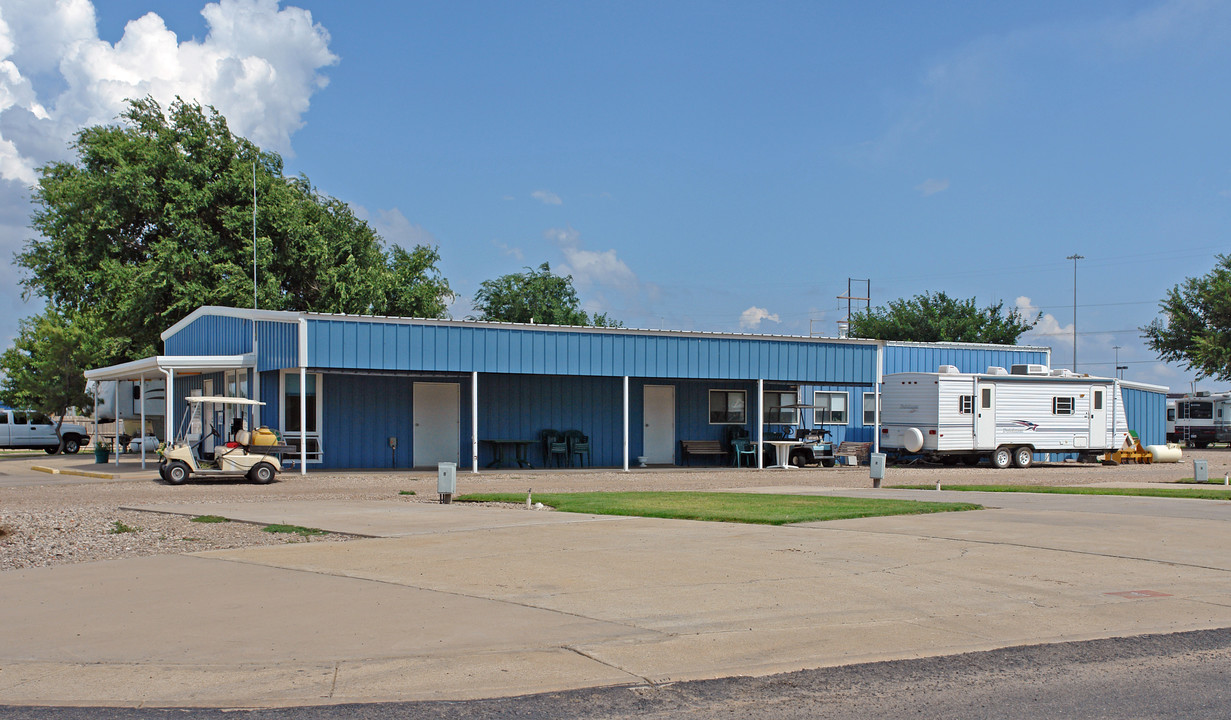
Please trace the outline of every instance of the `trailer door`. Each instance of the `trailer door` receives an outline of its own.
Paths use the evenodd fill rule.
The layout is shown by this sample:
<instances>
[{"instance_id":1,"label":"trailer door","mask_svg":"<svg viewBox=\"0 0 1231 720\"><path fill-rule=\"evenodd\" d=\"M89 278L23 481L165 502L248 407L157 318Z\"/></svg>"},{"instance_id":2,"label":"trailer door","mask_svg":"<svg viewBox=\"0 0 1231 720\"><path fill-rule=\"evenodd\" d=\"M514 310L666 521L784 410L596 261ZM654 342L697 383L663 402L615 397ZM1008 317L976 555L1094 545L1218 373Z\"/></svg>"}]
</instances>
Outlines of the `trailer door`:
<instances>
[{"instance_id":1,"label":"trailer door","mask_svg":"<svg viewBox=\"0 0 1231 720\"><path fill-rule=\"evenodd\" d=\"M1095 449L1107 447L1107 420L1105 398L1106 400L1106 387L1092 387L1091 392L1090 409L1089 416L1090 448Z\"/></svg>"},{"instance_id":2,"label":"trailer door","mask_svg":"<svg viewBox=\"0 0 1231 720\"><path fill-rule=\"evenodd\" d=\"M977 392L975 430L975 449L994 449L996 445L995 431L996 427L996 418L995 405L996 387L994 383L977 383Z\"/></svg>"}]
</instances>

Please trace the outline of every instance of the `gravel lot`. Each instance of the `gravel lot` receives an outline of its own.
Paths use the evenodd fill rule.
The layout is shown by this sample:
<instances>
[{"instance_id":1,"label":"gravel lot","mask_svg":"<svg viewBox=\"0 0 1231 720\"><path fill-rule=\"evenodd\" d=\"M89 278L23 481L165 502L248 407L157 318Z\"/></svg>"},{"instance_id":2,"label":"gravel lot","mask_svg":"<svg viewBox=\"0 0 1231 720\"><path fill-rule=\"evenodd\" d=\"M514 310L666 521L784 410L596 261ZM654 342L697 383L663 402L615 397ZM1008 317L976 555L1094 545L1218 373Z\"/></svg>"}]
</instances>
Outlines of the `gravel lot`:
<instances>
[{"instance_id":1,"label":"gravel lot","mask_svg":"<svg viewBox=\"0 0 1231 720\"><path fill-rule=\"evenodd\" d=\"M214 503L257 502L280 499L343 500L382 500L390 502L436 502L435 473L374 471L298 474L287 472L273 485L258 486L240 482L205 482L174 487L147 479L88 482L49 474L45 483L13 486L0 484L0 571L119 558L293 542L341 542L352 538L334 534L307 537L264 532L261 526L235 522L202 524L185 517L120 509L125 506L180 502ZM607 470L550 470L486 471L477 476L464 471L458 475L458 492L526 492L610 490L703 490L783 486L802 486L822 488L871 487L867 467L840 467L828 469L754 471L725 468L639 469L629 473ZM1025 470L918 465L888 468L885 484L1023 484L1072 485L1148 483L1174 483L1192 475L1192 458L1207 459L1211 479L1231 472L1231 449L1187 450L1182 464L1105 466L1047 462ZM28 473L29 465L50 462L40 458L0 457L0 477ZM415 491L415 496L399 495L400 491Z\"/></svg>"}]
</instances>

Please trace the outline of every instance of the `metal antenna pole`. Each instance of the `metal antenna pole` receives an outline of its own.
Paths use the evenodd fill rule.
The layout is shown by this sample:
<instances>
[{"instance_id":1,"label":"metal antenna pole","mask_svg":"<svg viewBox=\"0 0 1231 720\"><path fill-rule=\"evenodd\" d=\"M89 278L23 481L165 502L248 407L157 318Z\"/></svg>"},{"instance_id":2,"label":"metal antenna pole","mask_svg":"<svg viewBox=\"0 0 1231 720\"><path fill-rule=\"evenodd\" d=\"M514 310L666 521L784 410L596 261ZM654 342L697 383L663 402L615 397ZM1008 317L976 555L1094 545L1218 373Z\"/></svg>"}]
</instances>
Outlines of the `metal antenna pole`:
<instances>
[{"instance_id":1,"label":"metal antenna pole","mask_svg":"<svg viewBox=\"0 0 1231 720\"><path fill-rule=\"evenodd\" d=\"M256 165L254 160L252 167L253 189L252 233L253 247L253 270L254 292L254 310L258 309L257 282L257 250L256 231L257 209Z\"/></svg>"},{"instance_id":2,"label":"metal antenna pole","mask_svg":"<svg viewBox=\"0 0 1231 720\"><path fill-rule=\"evenodd\" d=\"M1077 372L1077 261L1085 257L1078 254L1074 254L1066 258L1074 261L1074 279L1073 322L1073 357L1072 368L1073 372Z\"/></svg>"}]
</instances>

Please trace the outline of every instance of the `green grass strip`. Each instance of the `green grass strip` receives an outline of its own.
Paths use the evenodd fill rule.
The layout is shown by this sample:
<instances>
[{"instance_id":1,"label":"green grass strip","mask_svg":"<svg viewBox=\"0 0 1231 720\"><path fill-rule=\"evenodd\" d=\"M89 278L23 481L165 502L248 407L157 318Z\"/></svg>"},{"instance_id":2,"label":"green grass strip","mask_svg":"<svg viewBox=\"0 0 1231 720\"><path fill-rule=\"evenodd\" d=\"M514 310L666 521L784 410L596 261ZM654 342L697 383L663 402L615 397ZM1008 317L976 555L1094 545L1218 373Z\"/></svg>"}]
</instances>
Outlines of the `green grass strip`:
<instances>
[{"instance_id":1,"label":"green grass strip","mask_svg":"<svg viewBox=\"0 0 1231 720\"><path fill-rule=\"evenodd\" d=\"M1063 486L991 485L942 485L944 491L973 492L1009 492L1055 494L1153 497L1195 499L1231 500L1231 489L1199 488L1102 488ZM936 490L934 485L893 485L892 489Z\"/></svg>"},{"instance_id":2,"label":"green grass strip","mask_svg":"<svg viewBox=\"0 0 1231 720\"><path fill-rule=\"evenodd\" d=\"M560 511L578 513L779 525L794 523L894 515L931 513L982 509L981 505L966 503L944 503L903 500L851 498L847 497L705 492L589 492L585 493L550 493L534 494L533 499ZM465 494L455 499L461 502L524 502L526 495L512 493Z\"/></svg>"},{"instance_id":3,"label":"green grass strip","mask_svg":"<svg viewBox=\"0 0 1231 720\"><path fill-rule=\"evenodd\" d=\"M303 536L326 535L328 531L312 528L308 528L300 526L280 524L271 524L263 528L264 532L276 533L297 534Z\"/></svg>"},{"instance_id":4,"label":"green grass strip","mask_svg":"<svg viewBox=\"0 0 1231 720\"><path fill-rule=\"evenodd\" d=\"M230 520L221 516L213 515L202 515L193 517L190 521L200 523L226 523Z\"/></svg>"}]
</instances>

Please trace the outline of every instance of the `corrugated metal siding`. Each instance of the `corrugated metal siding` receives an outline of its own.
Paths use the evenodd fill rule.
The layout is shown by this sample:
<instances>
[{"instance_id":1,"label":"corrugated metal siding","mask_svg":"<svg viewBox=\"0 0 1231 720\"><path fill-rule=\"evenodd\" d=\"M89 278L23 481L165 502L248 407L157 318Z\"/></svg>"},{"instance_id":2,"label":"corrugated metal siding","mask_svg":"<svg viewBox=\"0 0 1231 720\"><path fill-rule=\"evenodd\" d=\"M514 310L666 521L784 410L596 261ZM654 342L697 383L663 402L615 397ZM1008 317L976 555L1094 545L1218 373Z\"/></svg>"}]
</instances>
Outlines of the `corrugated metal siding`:
<instances>
[{"instance_id":1,"label":"corrugated metal siding","mask_svg":"<svg viewBox=\"0 0 1231 720\"><path fill-rule=\"evenodd\" d=\"M257 324L259 358L258 367L259 371L276 370L298 367L298 324L262 321Z\"/></svg>"},{"instance_id":2,"label":"corrugated metal siding","mask_svg":"<svg viewBox=\"0 0 1231 720\"><path fill-rule=\"evenodd\" d=\"M1166 432L1166 397L1164 393L1121 386L1128 429L1136 431L1143 445L1164 444Z\"/></svg>"},{"instance_id":3,"label":"corrugated metal siding","mask_svg":"<svg viewBox=\"0 0 1231 720\"><path fill-rule=\"evenodd\" d=\"M413 430L412 405L413 379L404 377L337 375L326 374L323 378L322 435L323 461L320 466L326 468L392 468L393 455L388 444L388 437L398 437L397 468L413 468ZM469 390L465 382L461 394L463 406L461 412L463 428L458 447L470 435ZM469 449L463 449L461 456L463 467L469 457Z\"/></svg>"},{"instance_id":4,"label":"corrugated metal siding","mask_svg":"<svg viewBox=\"0 0 1231 720\"><path fill-rule=\"evenodd\" d=\"M611 378L517 375L481 375L479 381L479 435L481 439L511 439L534 440L527 457L536 468L546 466L538 439L540 431L547 429L563 432L576 429L589 436L591 444L590 462L597 466L617 466L622 464L623 438L622 379ZM484 468L493 458L492 449L485 443L480 443L480 465ZM463 458L470 458L468 430L464 440ZM464 412L469 415L470 399L468 394L464 399Z\"/></svg>"},{"instance_id":5,"label":"corrugated metal siding","mask_svg":"<svg viewBox=\"0 0 1231 720\"><path fill-rule=\"evenodd\" d=\"M869 442L873 441L874 427L863 425L863 393L873 391L875 387L858 385L802 385L801 399L808 404L813 404L814 393L818 391L833 392L845 392L848 396L848 422L844 424L824 423L820 427L830 432L830 439L837 443L846 441L857 442ZM813 409L803 409L805 428L815 428L815 413Z\"/></svg>"},{"instance_id":6,"label":"corrugated metal siding","mask_svg":"<svg viewBox=\"0 0 1231 720\"><path fill-rule=\"evenodd\" d=\"M1047 352L1023 350L981 348L903 346L886 345L884 353L885 374L904 372L937 372L940 365L954 365L963 373L982 373L990 366L998 366L1008 369L1014 364L1047 364Z\"/></svg>"},{"instance_id":7,"label":"corrugated metal siding","mask_svg":"<svg viewBox=\"0 0 1231 720\"><path fill-rule=\"evenodd\" d=\"M695 379L829 380L855 383L875 381L875 346L802 340L792 341L541 331L519 328L478 328L309 319L309 366L327 368L560 375L624 376Z\"/></svg>"},{"instance_id":8,"label":"corrugated metal siding","mask_svg":"<svg viewBox=\"0 0 1231 720\"><path fill-rule=\"evenodd\" d=\"M186 327L164 341L164 354L182 356L205 355L236 355L251 352L252 328L251 321L241 318L207 315L196 319Z\"/></svg>"}]
</instances>

